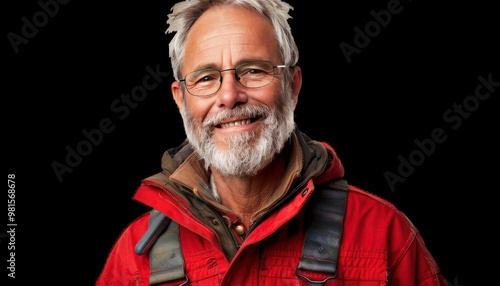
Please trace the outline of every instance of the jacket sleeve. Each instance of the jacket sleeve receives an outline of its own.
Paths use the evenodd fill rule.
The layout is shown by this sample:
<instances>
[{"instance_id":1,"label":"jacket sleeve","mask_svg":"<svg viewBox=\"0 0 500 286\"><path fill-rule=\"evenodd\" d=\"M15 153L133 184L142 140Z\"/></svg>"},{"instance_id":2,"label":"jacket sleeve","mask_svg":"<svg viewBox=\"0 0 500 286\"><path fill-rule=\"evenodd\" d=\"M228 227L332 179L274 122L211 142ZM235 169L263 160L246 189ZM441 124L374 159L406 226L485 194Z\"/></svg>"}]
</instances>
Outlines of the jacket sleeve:
<instances>
[{"instance_id":1,"label":"jacket sleeve","mask_svg":"<svg viewBox=\"0 0 500 286\"><path fill-rule=\"evenodd\" d=\"M136 244L147 230L149 218L149 213L146 213L128 225L115 242L109 254L102 270L96 282L95 286L125 286L148 285L149 281L149 260L148 255L137 255L134 251Z\"/></svg>"},{"instance_id":2,"label":"jacket sleeve","mask_svg":"<svg viewBox=\"0 0 500 286\"><path fill-rule=\"evenodd\" d=\"M415 285L422 286L445 286L449 285L447 280L442 275L436 262L426 246L418 230L410 223L410 224L414 231L414 235L409 242L408 247L402 249L400 255L401 259L395 259L396 264L390 267L388 275L392 285L404 285L409 281L415 281Z\"/></svg>"},{"instance_id":3,"label":"jacket sleeve","mask_svg":"<svg viewBox=\"0 0 500 286\"><path fill-rule=\"evenodd\" d=\"M448 283L441 273L437 263L431 254L417 228L404 213L388 201L375 195L358 188L351 186L348 201L344 225L343 240L341 252L345 253L345 265L367 265L371 262L372 270L377 253L384 253L384 258L379 260L378 269L385 272L376 277L385 276L387 285L410 286L448 286ZM369 261L363 261L359 258L351 258L361 251L367 258L370 253Z\"/></svg>"}]
</instances>

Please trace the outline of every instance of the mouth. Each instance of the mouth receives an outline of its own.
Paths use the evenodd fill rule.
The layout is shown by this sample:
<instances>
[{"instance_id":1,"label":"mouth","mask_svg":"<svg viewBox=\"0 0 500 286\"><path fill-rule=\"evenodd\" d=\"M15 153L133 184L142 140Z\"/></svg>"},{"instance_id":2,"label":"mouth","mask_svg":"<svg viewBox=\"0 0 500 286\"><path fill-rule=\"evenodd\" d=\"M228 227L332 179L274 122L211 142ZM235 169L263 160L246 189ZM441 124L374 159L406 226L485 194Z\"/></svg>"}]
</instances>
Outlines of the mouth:
<instances>
[{"instance_id":1,"label":"mouth","mask_svg":"<svg viewBox=\"0 0 500 286\"><path fill-rule=\"evenodd\" d=\"M253 117L251 118L240 119L236 120L226 121L219 124L215 125L215 128L222 128L220 129L226 128L238 126L245 125L252 123L258 120L261 117Z\"/></svg>"}]
</instances>

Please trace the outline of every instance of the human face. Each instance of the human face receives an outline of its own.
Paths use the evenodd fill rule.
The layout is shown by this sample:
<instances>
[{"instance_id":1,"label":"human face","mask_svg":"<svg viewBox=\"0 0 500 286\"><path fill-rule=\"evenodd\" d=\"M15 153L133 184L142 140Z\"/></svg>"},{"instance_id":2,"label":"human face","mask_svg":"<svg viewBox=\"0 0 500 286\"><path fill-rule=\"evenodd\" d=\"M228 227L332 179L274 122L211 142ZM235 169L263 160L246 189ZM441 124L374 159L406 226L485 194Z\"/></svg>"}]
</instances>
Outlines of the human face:
<instances>
[{"instance_id":1,"label":"human face","mask_svg":"<svg viewBox=\"0 0 500 286\"><path fill-rule=\"evenodd\" d=\"M235 176L252 176L270 162L276 153L280 151L293 130L294 125L293 112L296 104L300 80L295 80L300 74L300 69L294 68L293 84L285 83L279 74L270 84L264 87L251 89L243 87L237 81L232 71L224 72L222 85L218 92L208 97L199 97L186 94L178 81L172 84L172 91L183 118L187 137L201 157L205 159L206 167L211 166L224 175ZM255 12L237 7L224 6L211 8L202 15L191 28L186 44L185 59L182 70L183 75L192 71L208 67L219 69L232 68L241 63L252 60L267 60L275 65L282 64L273 27L269 21Z\"/></svg>"}]
</instances>

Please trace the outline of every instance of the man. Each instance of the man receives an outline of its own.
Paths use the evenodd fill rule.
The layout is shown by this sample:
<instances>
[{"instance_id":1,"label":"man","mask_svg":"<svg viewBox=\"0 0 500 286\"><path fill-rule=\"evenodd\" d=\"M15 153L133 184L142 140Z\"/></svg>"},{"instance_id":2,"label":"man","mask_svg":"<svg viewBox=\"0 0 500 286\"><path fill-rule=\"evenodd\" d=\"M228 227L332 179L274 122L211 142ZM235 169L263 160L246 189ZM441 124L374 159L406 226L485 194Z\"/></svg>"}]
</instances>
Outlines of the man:
<instances>
[{"instance_id":1,"label":"man","mask_svg":"<svg viewBox=\"0 0 500 286\"><path fill-rule=\"evenodd\" d=\"M443 285L447 284L418 231L406 216L388 202L352 185L339 186L334 200L320 191L329 183L343 182L344 169L334 149L325 142L315 141L301 132L294 122L294 112L302 82L302 71L297 65L298 51L287 22L291 5L277 0L202 0L177 2L169 16L167 32L177 32L168 47L175 79L170 88L183 120L187 139L182 145L168 150L162 160L162 172L145 179L133 197L156 211L145 213L127 227L116 242L97 281L97 285L232 285Z\"/></svg>"}]
</instances>

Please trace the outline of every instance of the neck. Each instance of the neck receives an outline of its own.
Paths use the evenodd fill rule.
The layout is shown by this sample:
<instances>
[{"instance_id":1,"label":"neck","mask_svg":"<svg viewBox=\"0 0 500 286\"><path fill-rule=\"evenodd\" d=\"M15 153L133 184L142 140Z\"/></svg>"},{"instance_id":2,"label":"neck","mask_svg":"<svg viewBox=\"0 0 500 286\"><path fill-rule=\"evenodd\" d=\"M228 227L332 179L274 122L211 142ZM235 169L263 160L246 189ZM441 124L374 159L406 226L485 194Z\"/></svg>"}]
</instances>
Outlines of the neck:
<instances>
[{"instance_id":1,"label":"neck","mask_svg":"<svg viewBox=\"0 0 500 286\"><path fill-rule=\"evenodd\" d=\"M250 226L252 214L260 210L263 205L267 203L282 180L286 169L286 155L280 154L267 166L260 170L256 176L248 177L235 177L223 176L214 169L212 169L213 179L222 204L226 206L233 211L236 216L243 222L246 227Z\"/></svg>"}]
</instances>

